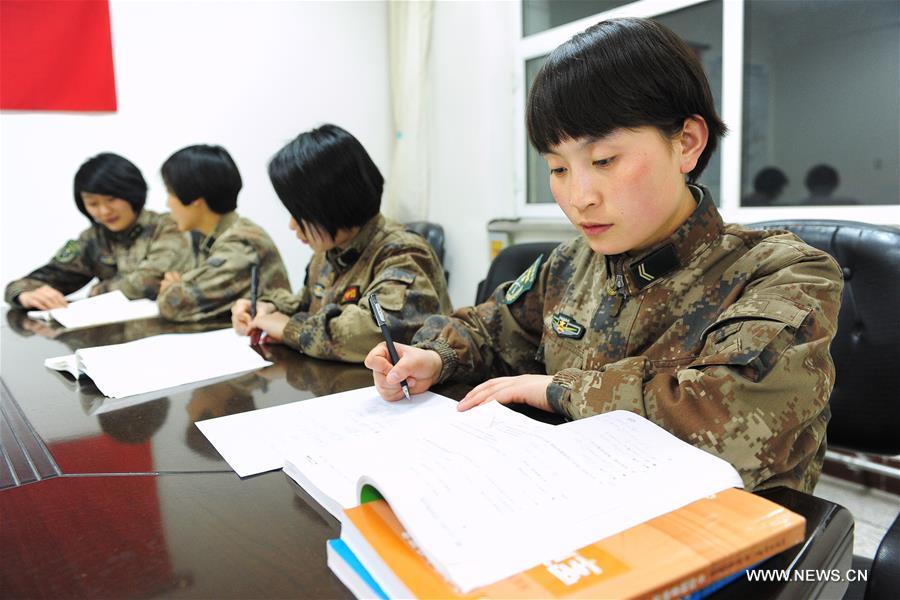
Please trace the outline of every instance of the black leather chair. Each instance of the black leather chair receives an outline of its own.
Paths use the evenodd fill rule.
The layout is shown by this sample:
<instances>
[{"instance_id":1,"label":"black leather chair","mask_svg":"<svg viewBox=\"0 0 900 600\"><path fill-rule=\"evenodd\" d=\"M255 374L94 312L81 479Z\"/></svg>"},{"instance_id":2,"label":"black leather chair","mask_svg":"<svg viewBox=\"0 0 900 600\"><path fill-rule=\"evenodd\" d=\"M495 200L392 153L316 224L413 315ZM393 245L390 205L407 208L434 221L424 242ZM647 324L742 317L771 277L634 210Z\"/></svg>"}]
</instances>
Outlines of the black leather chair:
<instances>
[{"instance_id":1,"label":"black leather chair","mask_svg":"<svg viewBox=\"0 0 900 600\"><path fill-rule=\"evenodd\" d=\"M445 246L445 235L443 227L438 224L426 221L409 222L405 226L406 230L417 234L426 239L432 247L442 265L444 264ZM444 269L445 278L449 279L449 275L448 270Z\"/></svg>"},{"instance_id":2,"label":"black leather chair","mask_svg":"<svg viewBox=\"0 0 900 600\"><path fill-rule=\"evenodd\" d=\"M770 229L787 229L811 245L827 252L835 258L843 270L845 283L836 336L831 347L836 369L835 386L830 400L832 416L828 429L828 445L859 451L890 455L900 454L900 311L900 228L842 221L787 220L756 223L750 227Z\"/></svg>"},{"instance_id":3,"label":"black leather chair","mask_svg":"<svg viewBox=\"0 0 900 600\"><path fill-rule=\"evenodd\" d=\"M512 245L501 250L491 263L486 279L479 282L476 294L475 304L479 304L487 300L500 284L516 279L520 275L542 254L547 258L552 251L558 246L559 242L533 242Z\"/></svg>"},{"instance_id":4,"label":"black leather chair","mask_svg":"<svg viewBox=\"0 0 900 600\"><path fill-rule=\"evenodd\" d=\"M830 400L832 414L827 433L829 447L852 451L892 456L900 453L900 294L900 228L855 222L826 220L784 220L750 224L754 228L790 230L810 245L830 253L842 268L845 282L836 336L831 347L836 369L835 385ZM869 582L851 583L845 598L883 599L896 598L900 588L900 527L897 518L883 539L874 561L854 556L853 567L869 569ZM863 458L854 458L828 451L826 457L864 470L869 469L885 474L885 469Z\"/></svg>"},{"instance_id":5,"label":"black leather chair","mask_svg":"<svg viewBox=\"0 0 900 600\"><path fill-rule=\"evenodd\" d=\"M865 591L865 600L895 600L900 594L900 515L895 520L880 544L869 572L869 576Z\"/></svg>"}]
</instances>

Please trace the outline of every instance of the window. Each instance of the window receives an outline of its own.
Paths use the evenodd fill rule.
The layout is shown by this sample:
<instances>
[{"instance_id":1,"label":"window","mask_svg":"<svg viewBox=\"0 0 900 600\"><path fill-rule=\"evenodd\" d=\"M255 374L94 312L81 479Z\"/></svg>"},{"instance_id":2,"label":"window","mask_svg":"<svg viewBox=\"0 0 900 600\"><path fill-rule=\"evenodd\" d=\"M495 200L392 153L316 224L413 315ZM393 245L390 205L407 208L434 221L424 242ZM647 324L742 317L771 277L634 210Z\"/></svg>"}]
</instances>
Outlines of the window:
<instances>
[{"instance_id":1,"label":"window","mask_svg":"<svg viewBox=\"0 0 900 600\"><path fill-rule=\"evenodd\" d=\"M719 111L730 130L700 180L711 189L727 221L743 222L790 218L830 218L897 224L900 220L898 211L883 210L885 205L900 206L900 12L897 0L640 0L636 2L523 0L521 19L524 34L518 45L517 67L522 88L516 91L520 157L517 192L519 216L562 216L550 197L547 165L528 143L524 125L524 109L529 87L550 50L602 19L630 16L654 18L668 26L695 48L707 73Z\"/></svg>"},{"instance_id":2,"label":"window","mask_svg":"<svg viewBox=\"0 0 900 600\"><path fill-rule=\"evenodd\" d=\"M745 22L741 202L742 206L766 206L896 204L900 193L900 86L897 81L900 70L900 2L891 1L756 0L746 3Z\"/></svg>"},{"instance_id":3,"label":"window","mask_svg":"<svg viewBox=\"0 0 900 600\"><path fill-rule=\"evenodd\" d=\"M622 5L629 3L633 0L522 0L523 31L526 36L534 34L593 15L604 12Z\"/></svg>"}]
</instances>

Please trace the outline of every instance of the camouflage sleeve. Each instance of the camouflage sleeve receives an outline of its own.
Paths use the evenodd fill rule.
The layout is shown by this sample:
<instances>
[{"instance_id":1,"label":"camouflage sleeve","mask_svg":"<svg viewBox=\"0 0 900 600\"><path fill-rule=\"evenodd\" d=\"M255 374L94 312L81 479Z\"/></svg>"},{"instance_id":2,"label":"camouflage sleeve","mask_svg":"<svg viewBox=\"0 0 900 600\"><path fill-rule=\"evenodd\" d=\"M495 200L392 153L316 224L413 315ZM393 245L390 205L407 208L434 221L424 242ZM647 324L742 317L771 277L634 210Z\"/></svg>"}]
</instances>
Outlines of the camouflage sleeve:
<instances>
[{"instance_id":1,"label":"camouflage sleeve","mask_svg":"<svg viewBox=\"0 0 900 600\"><path fill-rule=\"evenodd\" d=\"M327 304L315 313L299 312L293 316L284 331L284 340L286 344L312 357L360 363L371 349L383 340L382 332L375 324L368 307L368 295L376 294L383 309L394 340L403 343L409 343L415 331L419 329L429 315L442 312L445 303L441 301L443 291L436 288L435 281L442 281L444 276L440 270L440 280L435 277L440 265L430 250L416 247L386 246L385 251L378 258L374 269L375 275L370 285L365 289L352 291L359 297L351 304Z\"/></svg>"},{"instance_id":2,"label":"camouflage sleeve","mask_svg":"<svg viewBox=\"0 0 900 600\"><path fill-rule=\"evenodd\" d=\"M540 258L518 279L499 286L491 299L477 306L459 309L450 316L431 316L415 335L413 342L416 346L436 351L441 356L443 367L438 382L453 381L478 384L492 377L539 372L543 372L543 366L536 356L541 338L543 307L549 273L555 254L546 263Z\"/></svg>"},{"instance_id":3,"label":"camouflage sleeve","mask_svg":"<svg viewBox=\"0 0 900 600\"><path fill-rule=\"evenodd\" d=\"M218 317L223 319L230 314L231 305L237 300L249 296L251 264L255 261L257 255L253 247L235 238L220 247L199 267L183 274L182 281L171 285L157 297L157 302L161 316L172 321L185 322L199 321Z\"/></svg>"},{"instance_id":4,"label":"camouflage sleeve","mask_svg":"<svg viewBox=\"0 0 900 600\"><path fill-rule=\"evenodd\" d=\"M623 408L642 415L682 439L728 461L739 471L747 489L755 489L777 474L787 479L781 481L810 492L819 471L814 462L824 439L828 414L827 405L834 381L834 368L828 347L836 330L842 283L840 268L828 255L810 250L752 283L741 298L725 310L705 332L702 353L685 366L654 364L643 356L630 357L593 371L566 369L556 374L546 394L553 409L573 419Z\"/></svg>"},{"instance_id":5,"label":"camouflage sleeve","mask_svg":"<svg viewBox=\"0 0 900 600\"><path fill-rule=\"evenodd\" d=\"M17 299L21 293L39 288L44 285L48 285L56 289L65 295L77 291L93 279L95 275L94 263L92 259L92 254L89 250L94 235L93 228L83 231L78 240L69 240L54 256L47 264L35 270L25 277L9 283L5 292L5 299L10 305L20 306Z\"/></svg>"},{"instance_id":6,"label":"camouflage sleeve","mask_svg":"<svg viewBox=\"0 0 900 600\"><path fill-rule=\"evenodd\" d=\"M192 252L187 235L178 231L177 226L171 219L163 219L160 224L149 247L148 253L133 272L119 273L114 277L100 282L91 290L94 294L107 292L119 289L130 299L147 298L155 300L158 294L161 280L166 272L171 271L182 272L188 269L192 260Z\"/></svg>"},{"instance_id":7,"label":"camouflage sleeve","mask_svg":"<svg viewBox=\"0 0 900 600\"><path fill-rule=\"evenodd\" d=\"M288 315L292 315L301 312L307 311L311 302L311 295L308 284L310 266L307 264L305 277L303 286L297 294L292 294L289 290L281 289L270 291L260 294L259 301L269 302L275 305L277 311Z\"/></svg>"}]
</instances>

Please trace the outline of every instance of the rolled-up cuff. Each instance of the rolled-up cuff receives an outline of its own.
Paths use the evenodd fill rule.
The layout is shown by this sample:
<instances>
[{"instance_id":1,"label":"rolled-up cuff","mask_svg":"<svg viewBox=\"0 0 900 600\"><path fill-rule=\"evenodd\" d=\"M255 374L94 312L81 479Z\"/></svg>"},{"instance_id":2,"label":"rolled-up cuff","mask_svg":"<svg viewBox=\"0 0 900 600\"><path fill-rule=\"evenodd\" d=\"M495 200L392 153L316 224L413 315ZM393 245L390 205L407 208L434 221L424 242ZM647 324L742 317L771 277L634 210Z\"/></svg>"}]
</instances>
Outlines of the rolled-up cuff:
<instances>
[{"instance_id":1,"label":"rolled-up cuff","mask_svg":"<svg viewBox=\"0 0 900 600\"><path fill-rule=\"evenodd\" d=\"M427 350L431 350L437 352L441 359L442 363L442 367L441 372L436 383L443 383L450 379L456 370L459 360L456 352L444 339L436 339L415 344L415 347Z\"/></svg>"},{"instance_id":2,"label":"rolled-up cuff","mask_svg":"<svg viewBox=\"0 0 900 600\"><path fill-rule=\"evenodd\" d=\"M21 293L35 289L45 284L36 281L25 279L12 282L7 286L5 293L5 301L11 305L18 308L22 308L22 306L18 301L18 297Z\"/></svg>"},{"instance_id":3,"label":"rolled-up cuff","mask_svg":"<svg viewBox=\"0 0 900 600\"><path fill-rule=\"evenodd\" d=\"M557 372L552 381L548 386L546 392L546 397L552 410L558 414L563 416L570 420L576 418L571 409L571 395L578 376L577 370L568 369Z\"/></svg>"},{"instance_id":4,"label":"rolled-up cuff","mask_svg":"<svg viewBox=\"0 0 900 600\"><path fill-rule=\"evenodd\" d=\"M292 316L284 328L282 342L286 345L303 354L303 349L300 342L301 328L308 315L307 313L299 313Z\"/></svg>"}]
</instances>

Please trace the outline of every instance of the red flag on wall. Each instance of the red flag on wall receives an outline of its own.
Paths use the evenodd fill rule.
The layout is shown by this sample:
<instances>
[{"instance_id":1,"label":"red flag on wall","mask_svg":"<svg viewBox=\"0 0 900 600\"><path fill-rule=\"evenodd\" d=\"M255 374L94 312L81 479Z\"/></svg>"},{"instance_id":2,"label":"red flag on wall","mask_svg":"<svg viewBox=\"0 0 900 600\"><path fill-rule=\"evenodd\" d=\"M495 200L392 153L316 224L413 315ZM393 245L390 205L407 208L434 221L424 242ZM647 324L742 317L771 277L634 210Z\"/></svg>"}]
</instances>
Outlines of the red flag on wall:
<instances>
[{"instance_id":1,"label":"red flag on wall","mask_svg":"<svg viewBox=\"0 0 900 600\"><path fill-rule=\"evenodd\" d=\"M108 0L0 0L0 109L80 111L114 111L117 109Z\"/></svg>"}]
</instances>

